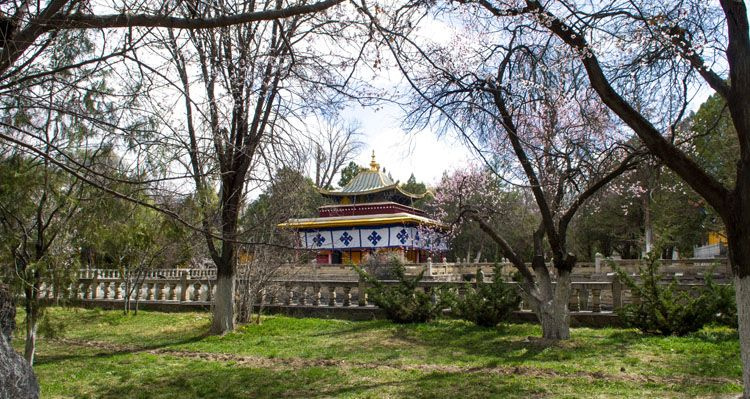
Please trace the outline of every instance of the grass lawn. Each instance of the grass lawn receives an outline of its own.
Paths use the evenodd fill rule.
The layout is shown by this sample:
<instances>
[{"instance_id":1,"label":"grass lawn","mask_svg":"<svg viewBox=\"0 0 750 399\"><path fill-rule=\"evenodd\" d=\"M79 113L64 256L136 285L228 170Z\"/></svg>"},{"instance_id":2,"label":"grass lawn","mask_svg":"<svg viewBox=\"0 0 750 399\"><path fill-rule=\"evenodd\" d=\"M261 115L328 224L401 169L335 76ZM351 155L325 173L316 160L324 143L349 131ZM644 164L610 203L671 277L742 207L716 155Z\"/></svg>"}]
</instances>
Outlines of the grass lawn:
<instances>
[{"instance_id":1,"label":"grass lawn","mask_svg":"<svg viewBox=\"0 0 750 399\"><path fill-rule=\"evenodd\" d=\"M175 313L141 312L136 316L125 316L117 311L51 308L49 314L50 320L65 327L60 332L39 339L35 369L45 398L80 397L142 398L347 397L446 397L524 397L578 397L734 397L741 392L741 371L737 331L713 326L687 337L650 337L632 330L576 328L570 341L555 344L540 340L540 327L529 324L516 324L487 329L456 320L441 320L433 323L402 326L383 321L357 322L272 316L264 318L262 325L247 325L224 337L206 336L211 316L206 313ZM21 349L23 339L14 339L14 347Z\"/></svg>"}]
</instances>

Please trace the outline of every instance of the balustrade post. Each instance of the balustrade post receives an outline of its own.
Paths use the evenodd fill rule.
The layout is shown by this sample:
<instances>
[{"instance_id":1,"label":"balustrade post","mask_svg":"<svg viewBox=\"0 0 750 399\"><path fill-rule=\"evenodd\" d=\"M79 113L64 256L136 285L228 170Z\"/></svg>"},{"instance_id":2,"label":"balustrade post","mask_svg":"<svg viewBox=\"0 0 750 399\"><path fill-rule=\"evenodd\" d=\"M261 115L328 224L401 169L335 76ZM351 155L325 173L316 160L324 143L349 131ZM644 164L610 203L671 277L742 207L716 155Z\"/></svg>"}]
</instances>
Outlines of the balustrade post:
<instances>
[{"instance_id":1,"label":"balustrade post","mask_svg":"<svg viewBox=\"0 0 750 399\"><path fill-rule=\"evenodd\" d=\"M595 255L595 273L597 274L601 274L601 267L604 256L600 253L597 252Z\"/></svg>"},{"instance_id":2,"label":"balustrade post","mask_svg":"<svg viewBox=\"0 0 750 399\"><path fill-rule=\"evenodd\" d=\"M170 301L172 301L176 300L176 291L177 283L170 283L169 288L169 293L168 297Z\"/></svg>"},{"instance_id":3,"label":"balustrade post","mask_svg":"<svg viewBox=\"0 0 750 399\"><path fill-rule=\"evenodd\" d=\"M207 289L206 301L210 303L213 299L213 290L215 286L214 285L210 283L210 279L208 282Z\"/></svg>"},{"instance_id":4,"label":"balustrade post","mask_svg":"<svg viewBox=\"0 0 750 399\"><path fill-rule=\"evenodd\" d=\"M316 283L313 289L313 305L316 306L320 306L320 301L322 296L321 293L321 285L317 283Z\"/></svg>"},{"instance_id":5,"label":"balustrade post","mask_svg":"<svg viewBox=\"0 0 750 399\"><path fill-rule=\"evenodd\" d=\"M601 289L596 288L591 290L592 294L592 312L600 312L601 310Z\"/></svg>"},{"instance_id":6,"label":"balustrade post","mask_svg":"<svg viewBox=\"0 0 750 399\"><path fill-rule=\"evenodd\" d=\"M300 290L298 304L303 306L306 305L306 295L307 287L306 285L302 285L298 287L300 288Z\"/></svg>"},{"instance_id":7,"label":"balustrade post","mask_svg":"<svg viewBox=\"0 0 750 399\"><path fill-rule=\"evenodd\" d=\"M289 306L292 305L294 295L293 286L287 286L286 289L287 295L285 301L285 305Z\"/></svg>"},{"instance_id":8,"label":"balustrade post","mask_svg":"<svg viewBox=\"0 0 750 399\"><path fill-rule=\"evenodd\" d=\"M569 301L569 310L572 311L576 311L580 310L579 305L579 289L571 287L571 291Z\"/></svg>"},{"instance_id":9,"label":"balustrade post","mask_svg":"<svg viewBox=\"0 0 750 399\"><path fill-rule=\"evenodd\" d=\"M92 300L97 298L99 281L99 276L98 278L99 271L95 269L94 273L93 278L91 285L91 298Z\"/></svg>"},{"instance_id":10,"label":"balustrade post","mask_svg":"<svg viewBox=\"0 0 750 399\"><path fill-rule=\"evenodd\" d=\"M332 307L336 306L336 288L333 284L328 286L329 296L329 301L328 305Z\"/></svg>"},{"instance_id":11,"label":"balustrade post","mask_svg":"<svg viewBox=\"0 0 750 399\"><path fill-rule=\"evenodd\" d=\"M139 301L141 296L142 291L142 287L143 288L141 283L138 283L135 288L134 293L135 297L132 299L135 301Z\"/></svg>"},{"instance_id":12,"label":"balustrade post","mask_svg":"<svg viewBox=\"0 0 750 399\"><path fill-rule=\"evenodd\" d=\"M121 288L122 282L118 281L117 280L114 284L113 291L113 298L116 300L120 300L121 298Z\"/></svg>"},{"instance_id":13,"label":"balustrade post","mask_svg":"<svg viewBox=\"0 0 750 399\"><path fill-rule=\"evenodd\" d=\"M104 282L103 285L103 292L102 299L109 299L109 294L110 282Z\"/></svg>"},{"instance_id":14,"label":"balustrade post","mask_svg":"<svg viewBox=\"0 0 750 399\"><path fill-rule=\"evenodd\" d=\"M199 301L200 299L200 295L201 283L199 282L197 282L193 284L194 291L193 292L193 301Z\"/></svg>"},{"instance_id":15,"label":"balustrade post","mask_svg":"<svg viewBox=\"0 0 750 399\"><path fill-rule=\"evenodd\" d=\"M589 289L585 286L580 289L579 294L579 310L583 310L585 311L589 310L588 298L589 296Z\"/></svg>"},{"instance_id":16,"label":"balustrade post","mask_svg":"<svg viewBox=\"0 0 750 399\"><path fill-rule=\"evenodd\" d=\"M183 271L181 274L180 281L181 288L180 297L180 302L184 302L187 301L188 282L188 278L187 271Z\"/></svg>"},{"instance_id":17,"label":"balustrade post","mask_svg":"<svg viewBox=\"0 0 750 399\"><path fill-rule=\"evenodd\" d=\"M367 287L366 282L362 276L360 275L358 282L358 306L367 306Z\"/></svg>"},{"instance_id":18,"label":"balustrade post","mask_svg":"<svg viewBox=\"0 0 750 399\"><path fill-rule=\"evenodd\" d=\"M146 300L153 300L154 298L154 288L155 284L153 283L147 283L146 286Z\"/></svg>"},{"instance_id":19,"label":"balustrade post","mask_svg":"<svg viewBox=\"0 0 750 399\"><path fill-rule=\"evenodd\" d=\"M351 291L352 287L350 286L344 286L343 289L344 293L343 302L343 306L347 307L351 306Z\"/></svg>"},{"instance_id":20,"label":"balustrade post","mask_svg":"<svg viewBox=\"0 0 750 399\"><path fill-rule=\"evenodd\" d=\"M613 310L616 310L622 307L622 284L619 280L619 278L615 275L612 282L611 287L612 292Z\"/></svg>"},{"instance_id":21,"label":"balustrade post","mask_svg":"<svg viewBox=\"0 0 750 399\"><path fill-rule=\"evenodd\" d=\"M156 297L158 301L163 301L165 297L164 291L165 285L164 283L158 282L160 283L156 283Z\"/></svg>"}]
</instances>

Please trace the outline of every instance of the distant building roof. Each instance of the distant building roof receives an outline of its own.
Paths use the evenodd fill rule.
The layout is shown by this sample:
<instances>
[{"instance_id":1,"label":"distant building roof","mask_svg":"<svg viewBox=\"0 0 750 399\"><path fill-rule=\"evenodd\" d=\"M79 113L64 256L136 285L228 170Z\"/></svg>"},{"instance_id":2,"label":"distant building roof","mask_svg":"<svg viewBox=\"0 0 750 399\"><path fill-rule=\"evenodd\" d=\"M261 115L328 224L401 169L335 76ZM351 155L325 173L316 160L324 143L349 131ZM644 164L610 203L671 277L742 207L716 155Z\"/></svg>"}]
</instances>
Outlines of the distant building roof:
<instances>
[{"instance_id":1,"label":"distant building roof","mask_svg":"<svg viewBox=\"0 0 750 399\"><path fill-rule=\"evenodd\" d=\"M370 194L390 190L394 190L407 197L414 199L422 198L426 194L415 194L406 192L399 187L398 182L394 182L392 178L387 175L380 170L380 166L375 160L375 155L373 151L370 169L363 169L347 184L339 190L332 190L318 189L322 194L333 196L346 196Z\"/></svg>"},{"instance_id":2,"label":"distant building roof","mask_svg":"<svg viewBox=\"0 0 750 399\"><path fill-rule=\"evenodd\" d=\"M395 184L391 178L379 170L375 171L371 170L364 170L359 173L346 185L340 190L341 192L352 193L367 191L378 189L385 187L391 186Z\"/></svg>"}]
</instances>

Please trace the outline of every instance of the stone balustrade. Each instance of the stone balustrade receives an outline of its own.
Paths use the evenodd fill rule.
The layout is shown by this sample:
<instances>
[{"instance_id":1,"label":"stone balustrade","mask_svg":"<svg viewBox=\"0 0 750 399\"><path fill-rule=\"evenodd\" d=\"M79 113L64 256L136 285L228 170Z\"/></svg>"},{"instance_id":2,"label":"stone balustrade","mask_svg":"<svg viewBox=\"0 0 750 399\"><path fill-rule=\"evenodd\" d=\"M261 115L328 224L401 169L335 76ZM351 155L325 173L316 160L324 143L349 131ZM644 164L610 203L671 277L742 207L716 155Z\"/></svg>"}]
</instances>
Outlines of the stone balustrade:
<instances>
[{"instance_id":1,"label":"stone balustrade","mask_svg":"<svg viewBox=\"0 0 750 399\"><path fill-rule=\"evenodd\" d=\"M333 308L373 307L366 295L366 285L357 278L325 275L319 278L311 278L309 272L301 277L293 276L271 281L261 295L262 303L267 306ZM148 304L189 305L210 306L215 294L215 269L162 269L150 271L138 279L130 295L131 301ZM613 273L585 276L574 274L569 302L571 312L607 313L617 309L625 303L637 301ZM122 302L127 295L125 282L116 270L85 269L80 272L78 282L67 290L75 293L75 297L86 303L110 303ZM426 292L432 292L435 299L441 289L449 288L461 295L475 284L453 279L425 278L418 286ZM689 277L680 283L680 288L687 289L702 283L690 279L690 273L680 272L667 277ZM42 287L42 295L52 299L54 289L50 287ZM530 311L528 304L523 300L519 310ZM396 281L382 281L384 285L396 284ZM459 270L449 271L458 275ZM467 267L460 271L472 270Z\"/></svg>"},{"instance_id":2,"label":"stone balustrade","mask_svg":"<svg viewBox=\"0 0 750 399\"><path fill-rule=\"evenodd\" d=\"M666 278L676 277L682 280L701 279L710 270L718 280L731 278L731 271L727 258L717 259L697 259L661 260L662 265L660 271ZM485 276L491 276L494 271L494 263L483 263L431 262L405 265L406 274L413 276L423 272L426 279L434 279L442 281L462 281L474 275L477 270L482 270ZM358 279L356 271L349 265L288 264L279 268L277 274L302 279L342 280L349 281ZM632 275L637 272L643 260L614 260L598 257L595 262L578 262L573 271L573 278L581 280L598 280L605 281L612 278L615 266ZM211 267L204 269L155 269L144 272L142 276L148 279L170 279L179 278L184 272L192 279L214 279L217 271ZM92 278L96 272L99 278L117 279L121 277L119 270L97 269L80 269L79 274L80 278ZM516 270L510 263L500 263L504 275L511 276Z\"/></svg>"},{"instance_id":3,"label":"stone balustrade","mask_svg":"<svg viewBox=\"0 0 750 399\"><path fill-rule=\"evenodd\" d=\"M374 306L368 301L365 282L359 281L325 280L316 279L278 279L272 281L262 293L263 305L276 306L351 307ZM215 293L214 279L203 276L192 277L189 271L183 270L178 277L152 278L148 277L138 281L132 289L129 299L143 303L158 303L210 305ZM623 285L615 281L577 281L572 283L569 306L572 311L597 312L612 311L623 304ZM96 270L83 274L71 291L77 293L76 297L83 302L122 302L127 295L125 282L110 271ZM426 292L438 293L440 289L449 288L461 295L473 287L473 283L446 281L423 280L417 285ZM530 310L527 303L523 302L519 310ZM397 284L397 281L381 281L385 285ZM52 287L46 287L48 298Z\"/></svg>"},{"instance_id":4,"label":"stone balustrade","mask_svg":"<svg viewBox=\"0 0 750 399\"><path fill-rule=\"evenodd\" d=\"M117 273L110 270L87 270L78 280L77 286L72 287L71 292L76 292L78 299L86 301L97 300L124 301L130 291L130 297L131 301L159 302L163 301L174 302L198 302L211 303L214 293L213 276L190 277L190 271L182 270L180 274L174 273L167 275L162 274L163 278L155 278L150 275L127 283Z\"/></svg>"}]
</instances>

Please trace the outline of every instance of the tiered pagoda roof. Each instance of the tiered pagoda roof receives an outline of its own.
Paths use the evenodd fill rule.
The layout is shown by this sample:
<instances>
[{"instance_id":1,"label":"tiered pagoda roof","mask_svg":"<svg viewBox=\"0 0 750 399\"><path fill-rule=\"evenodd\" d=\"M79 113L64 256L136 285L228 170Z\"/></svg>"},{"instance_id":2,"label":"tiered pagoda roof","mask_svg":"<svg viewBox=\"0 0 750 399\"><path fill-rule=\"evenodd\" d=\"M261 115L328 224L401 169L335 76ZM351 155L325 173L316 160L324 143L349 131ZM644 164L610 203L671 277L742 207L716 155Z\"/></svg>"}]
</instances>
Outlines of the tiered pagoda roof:
<instances>
[{"instance_id":1,"label":"tiered pagoda roof","mask_svg":"<svg viewBox=\"0 0 750 399\"><path fill-rule=\"evenodd\" d=\"M351 181L339 190L332 190L318 189L321 194L343 205L354 203L370 203L375 202L390 201L406 205L411 205L414 201L424 197L426 193L418 194L410 193L405 191L399 187L399 182L395 181L381 170L379 165L375 160L375 156L373 152L370 168L361 170Z\"/></svg>"}]
</instances>

